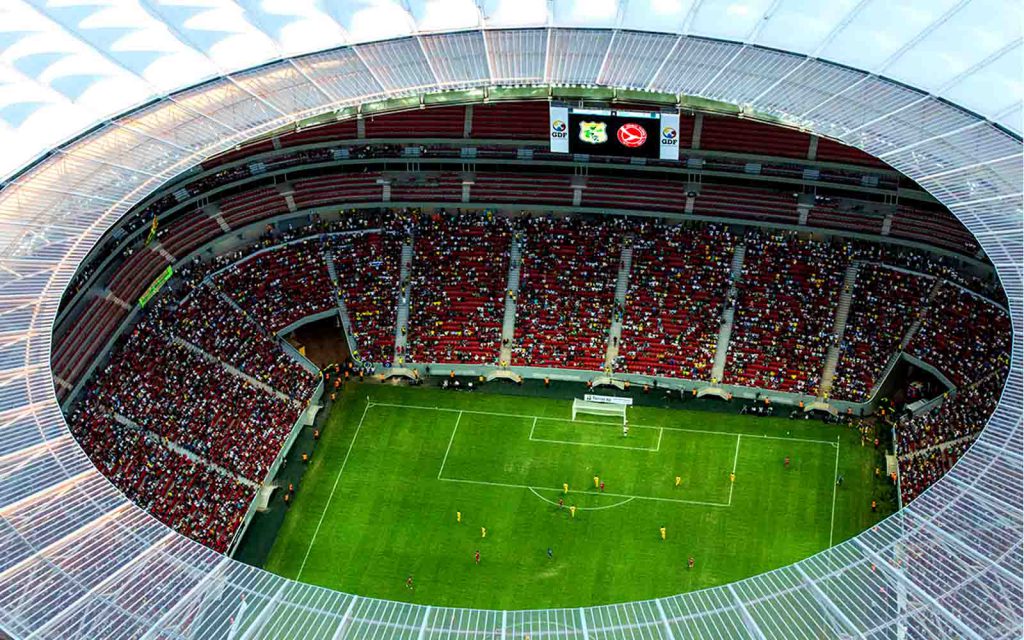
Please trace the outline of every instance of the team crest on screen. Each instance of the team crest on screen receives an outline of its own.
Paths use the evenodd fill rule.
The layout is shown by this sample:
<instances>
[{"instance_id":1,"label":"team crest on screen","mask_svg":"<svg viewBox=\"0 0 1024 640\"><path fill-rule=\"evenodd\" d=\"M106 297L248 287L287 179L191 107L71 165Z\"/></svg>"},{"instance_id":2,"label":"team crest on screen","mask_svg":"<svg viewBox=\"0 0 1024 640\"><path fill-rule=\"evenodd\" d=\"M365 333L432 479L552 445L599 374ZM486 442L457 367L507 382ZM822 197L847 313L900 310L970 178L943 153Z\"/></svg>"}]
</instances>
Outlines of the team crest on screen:
<instances>
[{"instance_id":1,"label":"team crest on screen","mask_svg":"<svg viewBox=\"0 0 1024 640\"><path fill-rule=\"evenodd\" d=\"M581 121L578 137L582 142L593 144L602 144L608 140L607 126L607 122L599 122Z\"/></svg>"},{"instance_id":2,"label":"team crest on screen","mask_svg":"<svg viewBox=\"0 0 1024 640\"><path fill-rule=\"evenodd\" d=\"M645 129L638 123L629 122L621 126L617 132L617 137L620 143L626 147L631 148L636 148L641 146L646 142L648 135Z\"/></svg>"}]
</instances>

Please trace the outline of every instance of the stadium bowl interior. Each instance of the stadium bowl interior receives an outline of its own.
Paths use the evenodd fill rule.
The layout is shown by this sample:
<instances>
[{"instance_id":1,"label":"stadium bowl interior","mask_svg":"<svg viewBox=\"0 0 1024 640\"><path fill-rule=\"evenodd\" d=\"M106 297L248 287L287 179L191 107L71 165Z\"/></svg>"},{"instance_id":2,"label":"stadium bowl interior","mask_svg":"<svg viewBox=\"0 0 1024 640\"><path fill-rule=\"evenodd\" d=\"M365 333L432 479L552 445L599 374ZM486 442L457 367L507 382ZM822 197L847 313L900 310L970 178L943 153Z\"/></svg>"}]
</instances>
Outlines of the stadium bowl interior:
<instances>
[{"instance_id":1,"label":"stadium bowl interior","mask_svg":"<svg viewBox=\"0 0 1024 640\"><path fill-rule=\"evenodd\" d=\"M4 319L5 419L0 431L0 630L12 637L291 638L432 637L586 638L593 637L901 637L1019 638L1022 558L1021 303L1021 138L946 101L876 76L811 58L728 42L633 32L592 29L552 29L563 50L599 45L588 57L610 55L613 72L600 76L601 64L551 64L555 50L542 30L470 31L382 41L288 59L192 87L108 121L17 174L0 193L1 219L19 222L6 230L0 302ZM549 97L675 105L775 122L860 148L916 182L950 210L970 230L999 275L1013 327L1011 360L1001 400L978 439L952 470L901 511L852 539L788 567L720 587L654 600L575 609L516 611L460 610L383 601L294 582L232 560L169 529L129 501L99 474L68 430L59 402L76 385L51 371L52 334L65 294L87 256L113 226L166 184L201 171L200 163L256 139L273 148L272 138L296 127L355 123L356 117L452 104L478 104ZM494 67L472 60L512 38L523 48ZM625 64L641 47L658 47L660 63ZM429 62L457 51L463 63L442 68ZM98 344L74 373L80 375L101 350ZM144 272L139 281L148 283L157 273Z\"/></svg>"}]
</instances>

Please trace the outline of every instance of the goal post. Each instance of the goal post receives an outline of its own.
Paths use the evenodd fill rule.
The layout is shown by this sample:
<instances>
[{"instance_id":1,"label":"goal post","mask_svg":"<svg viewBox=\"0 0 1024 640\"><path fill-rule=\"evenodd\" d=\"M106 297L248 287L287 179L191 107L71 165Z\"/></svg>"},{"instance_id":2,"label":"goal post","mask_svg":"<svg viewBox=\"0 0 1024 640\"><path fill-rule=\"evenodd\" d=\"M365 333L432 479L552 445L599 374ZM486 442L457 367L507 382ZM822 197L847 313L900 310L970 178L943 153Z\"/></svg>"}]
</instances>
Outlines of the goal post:
<instances>
[{"instance_id":1,"label":"goal post","mask_svg":"<svg viewBox=\"0 0 1024 640\"><path fill-rule=\"evenodd\" d=\"M626 413L627 405L623 404L594 401L577 398L573 400L572 411L572 418L575 422L579 414L610 416L620 417L624 425L627 420Z\"/></svg>"}]
</instances>

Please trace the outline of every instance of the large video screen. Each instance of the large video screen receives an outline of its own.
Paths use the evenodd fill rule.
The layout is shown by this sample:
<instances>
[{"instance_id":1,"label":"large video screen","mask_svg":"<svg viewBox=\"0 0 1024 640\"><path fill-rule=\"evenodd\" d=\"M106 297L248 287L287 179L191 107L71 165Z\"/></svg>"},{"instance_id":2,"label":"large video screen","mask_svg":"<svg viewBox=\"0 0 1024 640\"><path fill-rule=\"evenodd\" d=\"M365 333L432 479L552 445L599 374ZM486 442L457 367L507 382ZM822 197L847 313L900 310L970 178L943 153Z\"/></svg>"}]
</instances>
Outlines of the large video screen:
<instances>
[{"instance_id":1,"label":"large video screen","mask_svg":"<svg viewBox=\"0 0 1024 640\"><path fill-rule=\"evenodd\" d=\"M641 111L580 109L561 106L552 106L550 121L551 151L578 154L607 155L656 159L679 160L679 114Z\"/></svg>"}]
</instances>

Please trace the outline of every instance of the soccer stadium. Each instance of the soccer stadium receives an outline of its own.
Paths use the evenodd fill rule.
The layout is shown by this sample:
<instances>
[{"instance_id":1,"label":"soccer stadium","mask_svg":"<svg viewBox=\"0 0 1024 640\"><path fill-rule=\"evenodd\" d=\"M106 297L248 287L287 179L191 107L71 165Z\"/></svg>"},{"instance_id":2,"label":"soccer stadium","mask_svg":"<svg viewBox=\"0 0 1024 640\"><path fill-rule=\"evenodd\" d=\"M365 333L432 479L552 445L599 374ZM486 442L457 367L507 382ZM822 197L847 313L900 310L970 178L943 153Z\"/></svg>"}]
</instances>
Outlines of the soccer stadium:
<instances>
[{"instance_id":1,"label":"soccer stadium","mask_svg":"<svg viewBox=\"0 0 1024 640\"><path fill-rule=\"evenodd\" d=\"M1024 394L1021 372L1024 280L1024 9L1009 0L722 0L0 0L0 413L0 639L617 639L1012 639L1024 635Z\"/></svg>"}]
</instances>

